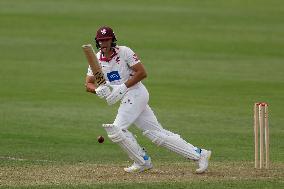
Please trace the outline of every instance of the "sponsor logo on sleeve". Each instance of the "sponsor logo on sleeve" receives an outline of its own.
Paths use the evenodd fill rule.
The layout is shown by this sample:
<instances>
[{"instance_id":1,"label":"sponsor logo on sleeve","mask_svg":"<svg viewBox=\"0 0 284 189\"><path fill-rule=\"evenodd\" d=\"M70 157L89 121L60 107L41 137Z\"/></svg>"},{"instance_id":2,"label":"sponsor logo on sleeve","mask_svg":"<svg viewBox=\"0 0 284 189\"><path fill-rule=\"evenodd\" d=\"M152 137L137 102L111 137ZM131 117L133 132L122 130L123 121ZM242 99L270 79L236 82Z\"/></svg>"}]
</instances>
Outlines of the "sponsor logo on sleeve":
<instances>
[{"instance_id":1,"label":"sponsor logo on sleeve","mask_svg":"<svg viewBox=\"0 0 284 189\"><path fill-rule=\"evenodd\" d=\"M135 54L134 53L133 58L136 62L140 60L139 59L137 55Z\"/></svg>"}]
</instances>

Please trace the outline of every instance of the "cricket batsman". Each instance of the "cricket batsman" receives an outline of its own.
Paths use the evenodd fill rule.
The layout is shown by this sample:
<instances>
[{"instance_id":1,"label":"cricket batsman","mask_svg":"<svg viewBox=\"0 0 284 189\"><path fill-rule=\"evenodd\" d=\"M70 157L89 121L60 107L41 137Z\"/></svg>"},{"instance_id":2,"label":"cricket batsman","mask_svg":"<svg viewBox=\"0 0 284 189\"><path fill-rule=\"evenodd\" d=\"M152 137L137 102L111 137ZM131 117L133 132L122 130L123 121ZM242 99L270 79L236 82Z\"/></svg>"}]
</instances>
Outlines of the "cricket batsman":
<instances>
[{"instance_id":1,"label":"cricket batsman","mask_svg":"<svg viewBox=\"0 0 284 189\"><path fill-rule=\"evenodd\" d=\"M138 57L128 46L118 46L116 43L117 39L113 31L110 27L105 26L98 29L95 38L96 46L100 51L96 54L103 73L108 83L97 87L94 83L94 75L89 65L85 84L87 92L95 93L99 97L106 100L107 104L110 105L120 102L116 117L112 124L102 124L111 140L119 145L127 154L134 163L129 167L124 169L128 173L136 172L140 172L153 168L150 156L146 153L145 149L140 146L133 135L128 129L133 124L142 131L145 136L158 146L164 147L188 159L196 162L198 166L195 173L202 173L206 171L208 167L208 163L211 155L211 151L199 148L194 146L183 139L179 135L165 129L161 125L158 121L154 113L148 104L149 98L149 94L146 88L141 81L147 77L146 70Z\"/></svg>"}]
</instances>

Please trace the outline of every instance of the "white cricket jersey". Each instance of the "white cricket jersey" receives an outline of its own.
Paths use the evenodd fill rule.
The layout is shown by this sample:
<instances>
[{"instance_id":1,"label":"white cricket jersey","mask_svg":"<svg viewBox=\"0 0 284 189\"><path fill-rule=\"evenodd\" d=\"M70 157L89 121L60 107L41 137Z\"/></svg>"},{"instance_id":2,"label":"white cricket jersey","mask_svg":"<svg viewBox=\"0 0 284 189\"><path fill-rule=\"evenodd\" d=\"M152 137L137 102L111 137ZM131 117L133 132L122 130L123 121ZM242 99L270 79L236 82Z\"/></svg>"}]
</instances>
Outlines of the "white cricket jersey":
<instances>
[{"instance_id":1,"label":"white cricket jersey","mask_svg":"<svg viewBox=\"0 0 284 189\"><path fill-rule=\"evenodd\" d=\"M138 63L140 63L140 61L136 54L128 47L124 46L117 46L114 48L114 52L115 51L109 59L103 56L103 55L100 50L97 54L96 54L103 71L105 77L110 83L114 85L118 85L126 82L129 78L133 76L134 72L130 67ZM89 76L93 76L92 70L91 69L89 65L87 75Z\"/></svg>"}]
</instances>

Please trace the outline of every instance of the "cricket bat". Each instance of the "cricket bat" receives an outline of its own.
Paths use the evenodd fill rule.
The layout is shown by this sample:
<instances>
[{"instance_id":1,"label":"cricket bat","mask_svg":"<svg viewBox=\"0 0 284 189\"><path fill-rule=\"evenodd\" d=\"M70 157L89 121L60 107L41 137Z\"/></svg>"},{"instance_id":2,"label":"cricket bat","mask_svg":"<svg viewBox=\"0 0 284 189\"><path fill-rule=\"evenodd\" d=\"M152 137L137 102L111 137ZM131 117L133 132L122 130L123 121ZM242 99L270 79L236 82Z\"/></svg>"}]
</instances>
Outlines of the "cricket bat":
<instances>
[{"instance_id":1,"label":"cricket bat","mask_svg":"<svg viewBox=\"0 0 284 189\"><path fill-rule=\"evenodd\" d=\"M98 88L98 86L106 84L106 80L103 73L99 63L97 59L96 54L91 44L87 44L82 46L83 50L88 61L88 63L92 71L95 78L95 84L96 84Z\"/></svg>"}]
</instances>

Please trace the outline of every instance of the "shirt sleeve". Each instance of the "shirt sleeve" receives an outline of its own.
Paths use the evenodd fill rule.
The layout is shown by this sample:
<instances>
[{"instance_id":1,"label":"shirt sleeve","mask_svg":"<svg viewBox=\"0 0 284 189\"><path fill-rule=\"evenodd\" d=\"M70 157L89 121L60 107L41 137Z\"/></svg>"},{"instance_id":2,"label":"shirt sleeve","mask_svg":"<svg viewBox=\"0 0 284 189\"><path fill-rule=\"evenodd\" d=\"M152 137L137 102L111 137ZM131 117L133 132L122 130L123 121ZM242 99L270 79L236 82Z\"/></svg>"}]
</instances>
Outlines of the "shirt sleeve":
<instances>
[{"instance_id":1,"label":"shirt sleeve","mask_svg":"<svg viewBox=\"0 0 284 189\"><path fill-rule=\"evenodd\" d=\"M139 58L131 49L127 47L125 50L126 59L127 63L130 67L136 64L141 62Z\"/></svg>"},{"instance_id":2,"label":"shirt sleeve","mask_svg":"<svg viewBox=\"0 0 284 189\"><path fill-rule=\"evenodd\" d=\"M87 72L87 76L93 76L93 73L89 65Z\"/></svg>"}]
</instances>

